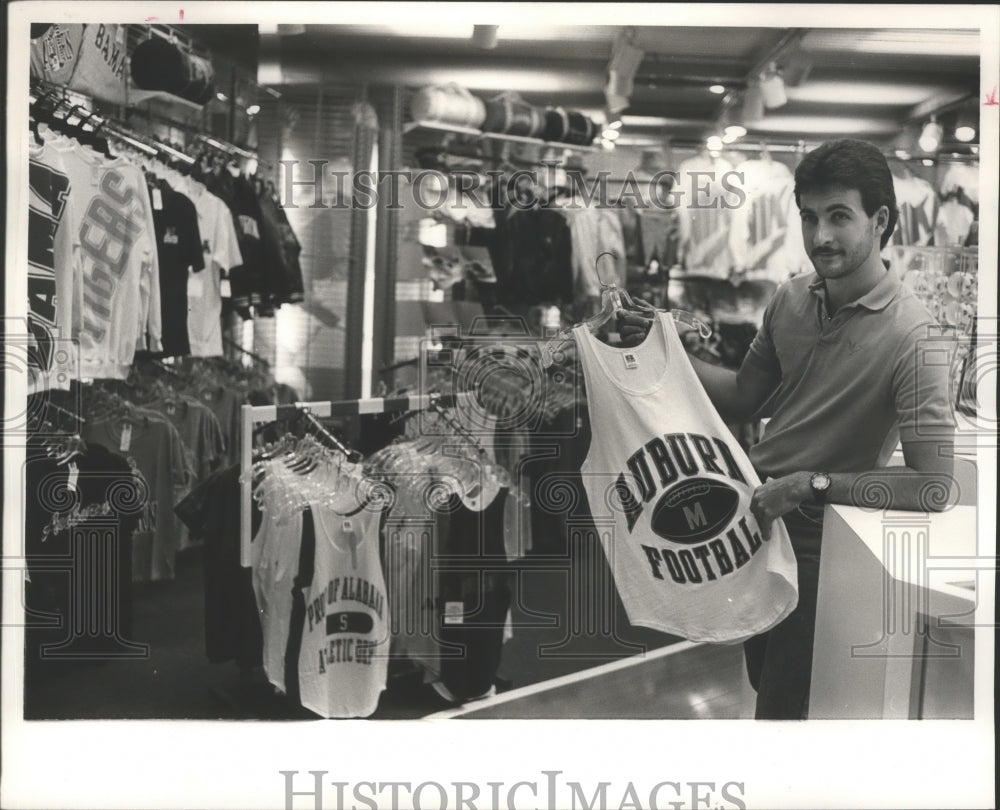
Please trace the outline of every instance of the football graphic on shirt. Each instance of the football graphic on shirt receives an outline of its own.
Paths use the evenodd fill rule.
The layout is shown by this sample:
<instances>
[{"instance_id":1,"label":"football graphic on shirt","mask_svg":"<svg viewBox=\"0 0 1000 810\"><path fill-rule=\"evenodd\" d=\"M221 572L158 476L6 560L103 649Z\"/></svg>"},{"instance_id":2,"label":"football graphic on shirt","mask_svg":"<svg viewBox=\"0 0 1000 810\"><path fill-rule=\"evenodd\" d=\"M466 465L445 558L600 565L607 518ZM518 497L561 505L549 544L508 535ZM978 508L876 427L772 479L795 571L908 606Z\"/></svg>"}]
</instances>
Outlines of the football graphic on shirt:
<instances>
[{"instance_id":1,"label":"football graphic on shirt","mask_svg":"<svg viewBox=\"0 0 1000 810\"><path fill-rule=\"evenodd\" d=\"M706 478L689 478L668 489L659 500L654 508L651 521L651 529L662 538L679 544L694 544L710 539L724 531L737 512L740 504L740 494L730 485L722 481Z\"/></svg>"}]
</instances>

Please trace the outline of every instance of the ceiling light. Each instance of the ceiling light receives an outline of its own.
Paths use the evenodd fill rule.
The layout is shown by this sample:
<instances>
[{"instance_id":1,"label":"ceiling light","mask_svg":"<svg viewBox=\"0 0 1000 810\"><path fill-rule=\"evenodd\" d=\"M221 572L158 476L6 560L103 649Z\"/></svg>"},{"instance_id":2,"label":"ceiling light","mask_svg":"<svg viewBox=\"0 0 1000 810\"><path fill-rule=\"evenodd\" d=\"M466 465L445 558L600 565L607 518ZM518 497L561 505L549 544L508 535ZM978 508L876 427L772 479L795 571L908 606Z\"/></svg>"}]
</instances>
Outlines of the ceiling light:
<instances>
[{"instance_id":1,"label":"ceiling light","mask_svg":"<svg viewBox=\"0 0 1000 810\"><path fill-rule=\"evenodd\" d=\"M718 158L722 155L720 150L710 150L709 153L710 157L714 158Z\"/></svg>"},{"instance_id":2,"label":"ceiling light","mask_svg":"<svg viewBox=\"0 0 1000 810\"><path fill-rule=\"evenodd\" d=\"M930 159L923 159L922 161L922 165L926 167L931 167L934 165L934 161Z\"/></svg>"},{"instance_id":3,"label":"ceiling light","mask_svg":"<svg viewBox=\"0 0 1000 810\"><path fill-rule=\"evenodd\" d=\"M709 90L711 93L719 95L724 93L726 89L725 86L718 84L714 84L709 87Z\"/></svg>"},{"instance_id":4,"label":"ceiling light","mask_svg":"<svg viewBox=\"0 0 1000 810\"><path fill-rule=\"evenodd\" d=\"M970 150L972 154L977 155L979 154L979 147L975 145L970 147Z\"/></svg>"},{"instance_id":5,"label":"ceiling light","mask_svg":"<svg viewBox=\"0 0 1000 810\"><path fill-rule=\"evenodd\" d=\"M616 129L607 128L602 132L602 136L604 139L612 141L617 139L621 133Z\"/></svg>"},{"instance_id":6,"label":"ceiling light","mask_svg":"<svg viewBox=\"0 0 1000 810\"><path fill-rule=\"evenodd\" d=\"M612 140L604 139L601 142L602 147L607 151L611 151L615 148L615 144Z\"/></svg>"},{"instance_id":7,"label":"ceiling light","mask_svg":"<svg viewBox=\"0 0 1000 810\"><path fill-rule=\"evenodd\" d=\"M620 129L623 125L623 121L619 118L618 119L609 121L607 125L609 129L616 130Z\"/></svg>"},{"instance_id":8,"label":"ceiling light","mask_svg":"<svg viewBox=\"0 0 1000 810\"><path fill-rule=\"evenodd\" d=\"M955 135L956 139L962 142L971 142L976 136L976 128L969 126L960 126L955 128Z\"/></svg>"},{"instance_id":9,"label":"ceiling light","mask_svg":"<svg viewBox=\"0 0 1000 810\"><path fill-rule=\"evenodd\" d=\"M972 142L976 138L978 121L977 117L968 110L964 110L959 115L957 119L954 133L956 139L964 143Z\"/></svg>"},{"instance_id":10,"label":"ceiling light","mask_svg":"<svg viewBox=\"0 0 1000 810\"><path fill-rule=\"evenodd\" d=\"M937 150L940 144L943 133L942 127L932 118L923 128L918 143L921 149L926 152L933 152Z\"/></svg>"},{"instance_id":11,"label":"ceiling light","mask_svg":"<svg viewBox=\"0 0 1000 810\"><path fill-rule=\"evenodd\" d=\"M898 159L903 160L909 160L911 156L906 150L900 149L895 150L895 155Z\"/></svg>"},{"instance_id":12,"label":"ceiling light","mask_svg":"<svg viewBox=\"0 0 1000 810\"><path fill-rule=\"evenodd\" d=\"M224 102L228 100L228 97L224 94L220 92L216 92L216 97L219 101L223 101Z\"/></svg>"},{"instance_id":13,"label":"ceiling light","mask_svg":"<svg viewBox=\"0 0 1000 810\"><path fill-rule=\"evenodd\" d=\"M771 72L767 73L761 81L760 86L763 96L765 107L769 109L779 108L788 102L787 96L785 90L784 82L781 76L772 70Z\"/></svg>"},{"instance_id":14,"label":"ceiling light","mask_svg":"<svg viewBox=\"0 0 1000 810\"><path fill-rule=\"evenodd\" d=\"M246 114L249 116L253 116L259 113L261 109L260 105L254 104L246 108Z\"/></svg>"},{"instance_id":15,"label":"ceiling light","mask_svg":"<svg viewBox=\"0 0 1000 810\"><path fill-rule=\"evenodd\" d=\"M714 135L707 138L706 145L709 150L721 150L724 144L723 140L720 136Z\"/></svg>"},{"instance_id":16,"label":"ceiling light","mask_svg":"<svg viewBox=\"0 0 1000 810\"><path fill-rule=\"evenodd\" d=\"M724 132L725 136L728 136L735 140L746 135L747 133L747 129L740 125L730 125L725 128Z\"/></svg>"}]
</instances>

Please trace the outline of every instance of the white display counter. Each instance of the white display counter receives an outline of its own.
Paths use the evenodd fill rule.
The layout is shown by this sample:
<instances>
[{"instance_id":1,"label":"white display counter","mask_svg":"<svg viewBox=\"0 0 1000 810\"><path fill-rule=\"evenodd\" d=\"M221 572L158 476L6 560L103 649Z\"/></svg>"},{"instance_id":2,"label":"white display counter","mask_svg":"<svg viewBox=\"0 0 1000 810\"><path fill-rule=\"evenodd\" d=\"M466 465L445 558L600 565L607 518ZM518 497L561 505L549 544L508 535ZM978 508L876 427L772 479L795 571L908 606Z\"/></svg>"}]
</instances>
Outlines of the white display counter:
<instances>
[{"instance_id":1,"label":"white display counter","mask_svg":"<svg viewBox=\"0 0 1000 810\"><path fill-rule=\"evenodd\" d=\"M809 714L810 719L863 719L972 718L974 675L974 612L976 604L976 558L985 556L977 547L977 507L961 504L941 513L867 510L848 506L828 505L824 522Z\"/></svg>"}]
</instances>

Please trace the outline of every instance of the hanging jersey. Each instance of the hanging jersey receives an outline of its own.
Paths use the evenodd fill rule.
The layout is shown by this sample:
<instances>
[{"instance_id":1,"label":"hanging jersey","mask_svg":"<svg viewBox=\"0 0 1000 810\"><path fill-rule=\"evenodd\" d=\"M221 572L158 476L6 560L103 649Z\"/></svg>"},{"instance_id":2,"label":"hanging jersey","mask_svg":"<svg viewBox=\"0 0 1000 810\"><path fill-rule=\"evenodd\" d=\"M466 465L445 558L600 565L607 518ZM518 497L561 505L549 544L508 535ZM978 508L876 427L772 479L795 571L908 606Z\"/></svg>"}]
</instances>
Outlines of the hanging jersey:
<instances>
[{"instance_id":1,"label":"hanging jersey","mask_svg":"<svg viewBox=\"0 0 1000 810\"><path fill-rule=\"evenodd\" d=\"M974 164L955 164L950 167L940 185L940 191L943 197L953 192L960 191L976 206L979 202L979 163Z\"/></svg>"},{"instance_id":2,"label":"hanging jersey","mask_svg":"<svg viewBox=\"0 0 1000 810\"><path fill-rule=\"evenodd\" d=\"M69 390L70 380L79 377L76 361L77 353L71 342L73 317L79 314L79 302L75 300L80 287L74 287L73 274L74 214L70 180L59 152L47 143L42 146L31 145L29 160L28 307L28 328L34 342L28 349L29 394L49 389Z\"/></svg>"},{"instance_id":3,"label":"hanging jersey","mask_svg":"<svg viewBox=\"0 0 1000 810\"><path fill-rule=\"evenodd\" d=\"M950 199L942 203L937 213L934 232L934 246L964 246L972 225L975 220L975 214L968 206L961 203L956 199Z\"/></svg>"},{"instance_id":4,"label":"hanging jersey","mask_svg":"<svg viewBox=\"0 0 1000 810\"><path fill-rule=\"evenodd\" d=\"M323 717L367 717L376 710L380 694L385 688L390 642L386 591L379 554L379 527L381 512L365 508L346 516L314 503L302 516L303 529L286 666L286 684L293 699L297 687L299 703ZM289 669L297 669L295 681Z\"/></svg>"},{"instance_id":5,"label":"hanging jersey","mask_svg":"<svg viewBox=\"0 0 1000 810\"><path fill-rule=\"evenodd\" d=\"M634 349L613 348L600 343L584 325L573 330L585 379L591 423L605 428L593 431L590 448L582 467L584 487L620 595L631 622L696 641L735 642L765 631L789 614L797 603L797 567L788 536L780 520L773 523L770 541L764 541L749 507L752 491L760 484L749 461L715 410L688 361L669 314L658 314L646 340Z\"/></svg>"},{"instance_id":6,"label":"hanging jersey","mask_svg":"<svg viewBox=\"0 0 1000 810\"><path fill-rule=\"evenodd\" d=\"M127 78L127 26L116 24L69 24L57 23L52 25L39 37L31 41L31 76L53 84L61 85L91 97L120 104L134 104L162 94L138 89Z\"/></svg>"},{"instance_id":7,"label":"hanging jersey","mask_svg":"<svg viewBox=\"0 0 1000 810\"><path fill-rule=\"evenodd\" d=\"M794 181L790 170L782 163L772 160L747 160L735 170L743 175L742 187L747 197L745 203L733 211L733 226L730 233L730 245L736 270L745 273L748 279L765 279L781 283L793 274L786 251L787 233L789 227L799 227L798 218L789 221L789 198L794 198Z\"/></svg>"},{"instance_id":8,"label":"hanging jersey","mask_svg":"<svg viewBox=\"0 0 1000 810\"><path fill-rule=\"evenodd\" d=\"M79 245L77 264L82 286L79 337L81 362L80 377L126 379L136 348L160 351L161 322L159 278L152 213L144 176L141 170L123 158L112 160L102 159L80 148L60 150L72 186L78 222L77 238Z\"/></svg>"},{"instance_id":9,"label":"hanging jersey","mask_svg":"<svg viewBox=\"0 0 1000 810\"><path fill-rule=\"evenodd\" d=\"M937 207L937 200L933 187L925 180L915 177L903 178L893 175L893 182L899 215L897 224L889 243L895 245L907 245L926 246L932 244L933 234L933 226L936 219Z\"/></svg>"},{"instance_id":10,"label":"hanging jersey","mask_svg":"<svg viewBox=\"0 0 1000 810\"><path fill-rule=\"evenodd\" d=\"M198 357L221 356L223 352L221 325L221 276L243 263L232 215L225 203L199 183L190 180L179 188L195 203L206 271L199 273L190 272L187 284L187 298L188 308L187 325L191 356Z\"/></svg>"},{"instance_id":11,"label":"hanging jersey","mask_svg":"<svg viewBox=\"0 0 1000 810\"><path fill-rule=\"evenodd\" d=\"M266 488L263 503L263 519L251 547L253 572L252 581L261 623L263 668L271 684L287 694L285 675L285 660L292 614L292 584L298 565L302 528L302 512L296 512L280 520L276 519L272 510L273 496L268 493L274 482L269 471L263 483Z\"/></svg>"},{"instance_id":12,"label":"hanging jersey","mask_svg":"<svg viewBox=\"0 0 1000 810\"><path fill-rule=\"evenodd\" d=\"M690 275L702 275L727 279L732 268L733 261L729 243L733 209L723 204L735 205L736 198L723 183L724 176L734 168L723 159L708 159L698 156L682 163L678 170L685 186L689 184L692 190L683 197L678 212L680 219L680 235L686 273ZM727 178L729 186L736 184Z\"/></svg>"}]
</instances>

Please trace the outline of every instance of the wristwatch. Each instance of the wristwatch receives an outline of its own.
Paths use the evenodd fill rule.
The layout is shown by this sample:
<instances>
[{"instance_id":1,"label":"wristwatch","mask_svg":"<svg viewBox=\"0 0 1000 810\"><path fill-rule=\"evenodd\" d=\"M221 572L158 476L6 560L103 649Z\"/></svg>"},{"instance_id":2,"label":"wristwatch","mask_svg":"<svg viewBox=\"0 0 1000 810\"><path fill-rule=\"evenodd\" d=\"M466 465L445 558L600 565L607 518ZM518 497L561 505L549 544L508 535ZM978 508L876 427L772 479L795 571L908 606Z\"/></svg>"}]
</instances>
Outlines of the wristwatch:
<instances>
[{"instance_id":1,"label":"wristwatch","mask_svg":"<svg viewBox=\"0 0 1000 810\"><path fill-rule=\"evenodd\" d=\"M810 481L810 487L814 503L821 505L826 503L827 494L832 482L830 476L826 473L819 472L812 474Z\"/></svg>"}]
</instances>

